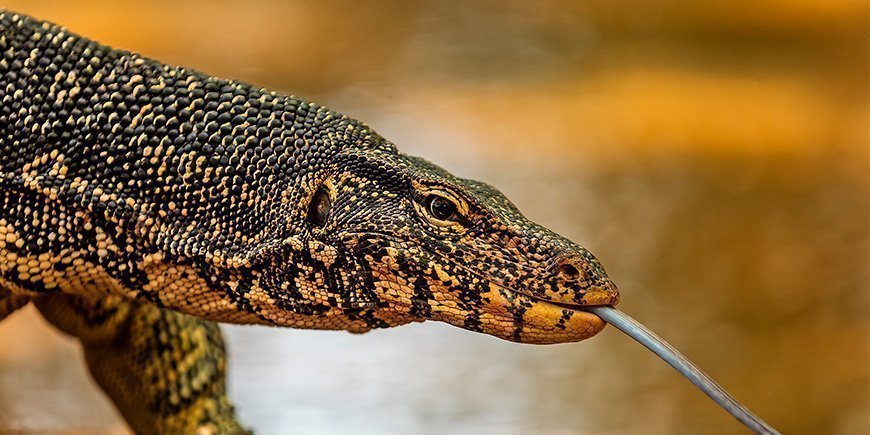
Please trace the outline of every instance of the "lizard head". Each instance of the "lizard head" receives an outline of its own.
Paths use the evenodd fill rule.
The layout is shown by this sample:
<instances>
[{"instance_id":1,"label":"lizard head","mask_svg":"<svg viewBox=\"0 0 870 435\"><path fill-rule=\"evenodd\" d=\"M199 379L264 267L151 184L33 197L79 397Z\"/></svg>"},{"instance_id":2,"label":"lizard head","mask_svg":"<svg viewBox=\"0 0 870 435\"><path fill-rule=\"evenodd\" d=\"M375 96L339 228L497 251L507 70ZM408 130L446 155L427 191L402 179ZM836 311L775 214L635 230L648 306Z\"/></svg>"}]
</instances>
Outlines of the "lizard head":
<instances>
[{"instance_id":1,"label":"lizard head","mask_svg":"<svg viewBox=\"0 0 870 435\"><path fill-rule=\"evenodd\" d=\"M551 343L579 341L595 334L604 327L604 321L581 309L586 306L618 303L618 292L595 257L582 247L529 220L499 191L485 183L459 178L423 159L399 153L390 143L380 147L344 150L336 156L330 175L312 190L308 205L308 218L314 237L338 248L356 268L351 279L356 290L379 302L371 314L382 327L429 319L442 321L467 329L487 333L503 339L528 343Z\"/></svg>"}]
</instances>

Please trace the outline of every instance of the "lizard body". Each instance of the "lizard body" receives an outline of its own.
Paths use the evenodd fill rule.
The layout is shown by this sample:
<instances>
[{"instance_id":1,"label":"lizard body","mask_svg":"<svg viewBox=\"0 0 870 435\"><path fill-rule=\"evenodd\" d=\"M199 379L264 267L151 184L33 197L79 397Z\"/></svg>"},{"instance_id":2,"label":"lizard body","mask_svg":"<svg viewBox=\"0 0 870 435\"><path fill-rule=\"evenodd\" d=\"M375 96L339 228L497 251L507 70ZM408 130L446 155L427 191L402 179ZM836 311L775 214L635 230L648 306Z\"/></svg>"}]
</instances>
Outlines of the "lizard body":
<instances>
[{"instance_id":1,"label":"lizard body","mask_svg":"<svg viewBox=\"0 0 870 435\"><path fill-rule=\"evenodd\" d=\"M106 47L47 22L0 10L0 320L32 300L46 319L81 341L91 373L135 430L142 433L241 432L225 393L223 347L217 322L361 332L431 319L521 343L552 343L578 341L596 334L605 324L582 306L616 304L619 294L596 259L584 248L526 219L499 191L483 183L459 178L422 159L404 154L365 124L301 99L157 62L136 54Z\"/></svg>"}]
</instances>

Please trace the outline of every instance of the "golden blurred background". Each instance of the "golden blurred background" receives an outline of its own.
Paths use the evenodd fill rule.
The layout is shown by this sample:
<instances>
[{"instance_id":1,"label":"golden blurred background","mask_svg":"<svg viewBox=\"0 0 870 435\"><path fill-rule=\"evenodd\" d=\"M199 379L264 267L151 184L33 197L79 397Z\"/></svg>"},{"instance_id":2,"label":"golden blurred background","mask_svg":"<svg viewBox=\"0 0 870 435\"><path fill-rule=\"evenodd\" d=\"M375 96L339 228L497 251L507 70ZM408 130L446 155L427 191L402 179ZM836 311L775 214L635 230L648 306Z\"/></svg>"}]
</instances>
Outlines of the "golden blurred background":
<instances>
[{"instance_id":1,"label":"golden blurred background","mask_svg":"<svg viewBox=\"0 0 870 435\"><path fill-rule=\"evenodd\" d=\"M5 8L64 24L76 33L168 62L298 95L365 121L405 151L425 157L462 176L484 180L501 188L530 217L595 251L623 292L621 308L664 336L763 417L785 433L870 434L870 335L868 125L868 4L862 0L609 1L605 0L355 1L22 1L3 1ZM249 327L226 327L231 356L230 387L243 420L262 434L452 434L594 434L745 433L741 426L659 360L612 328L585 343L544 347L511 344L434 322L362 335ZM75 343L48 328L30 308L0 325L0 433L126 433L127 429L88 379Z\"/></svg>"}]
</instances>

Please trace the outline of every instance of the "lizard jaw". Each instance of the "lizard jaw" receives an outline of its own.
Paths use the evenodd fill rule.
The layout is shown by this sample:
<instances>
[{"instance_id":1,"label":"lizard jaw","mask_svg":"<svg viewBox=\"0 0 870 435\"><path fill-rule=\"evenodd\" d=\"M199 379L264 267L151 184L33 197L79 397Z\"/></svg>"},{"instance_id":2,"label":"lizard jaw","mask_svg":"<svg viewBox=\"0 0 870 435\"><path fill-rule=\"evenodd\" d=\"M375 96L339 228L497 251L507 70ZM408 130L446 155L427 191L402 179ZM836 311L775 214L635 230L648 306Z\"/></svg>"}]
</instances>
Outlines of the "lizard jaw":
<instances>
[{"instance_id":1,"label":"lizard jaw","mask_svg":"<svg viewBox=\"0 0 870 435\"><path fill-rule=\"evenodd\" d=\"M548 300L534 297L490 282L489 291L484 294L490 315L482 318L481 331L510 341L531 344L551 344L577 342L591 337L602 331L607 324L600 317L583 309L586 305L578 305L555 303ZM451 323L450 319L437 319Z\"/></svg>"}]
</instances>

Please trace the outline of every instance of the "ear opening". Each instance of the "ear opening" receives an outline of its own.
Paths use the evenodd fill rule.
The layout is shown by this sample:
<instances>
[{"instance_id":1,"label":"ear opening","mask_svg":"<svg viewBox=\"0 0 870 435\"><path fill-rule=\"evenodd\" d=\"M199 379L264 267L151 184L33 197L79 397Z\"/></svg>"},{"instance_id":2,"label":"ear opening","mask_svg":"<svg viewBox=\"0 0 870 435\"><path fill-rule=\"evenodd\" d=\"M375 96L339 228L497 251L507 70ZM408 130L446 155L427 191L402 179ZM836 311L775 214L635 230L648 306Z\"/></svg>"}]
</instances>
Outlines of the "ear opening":
<instances>
[{"instance_id":1,"label":"ear opening","mask_svg":"<svg viewBox=\"0 0 870 435\"><path fill-rule=\"evenodd\" d=\"M308 222L317 227L323 227L328 220L331 209L331 201L328 190L322 185L317 188L317 189L311 198L308 208L307 218Z\"/></svg>"}]
</instances>

